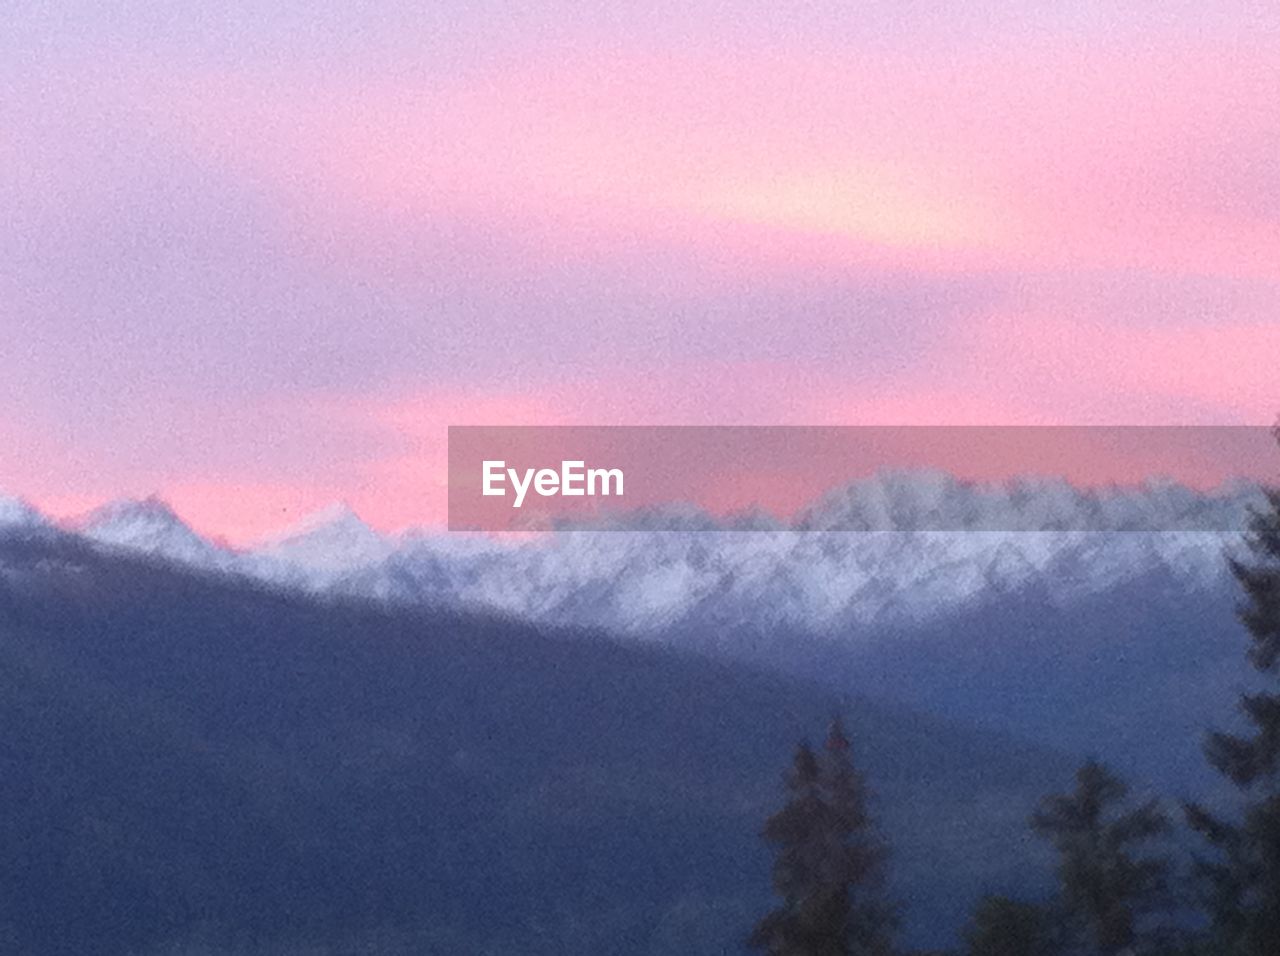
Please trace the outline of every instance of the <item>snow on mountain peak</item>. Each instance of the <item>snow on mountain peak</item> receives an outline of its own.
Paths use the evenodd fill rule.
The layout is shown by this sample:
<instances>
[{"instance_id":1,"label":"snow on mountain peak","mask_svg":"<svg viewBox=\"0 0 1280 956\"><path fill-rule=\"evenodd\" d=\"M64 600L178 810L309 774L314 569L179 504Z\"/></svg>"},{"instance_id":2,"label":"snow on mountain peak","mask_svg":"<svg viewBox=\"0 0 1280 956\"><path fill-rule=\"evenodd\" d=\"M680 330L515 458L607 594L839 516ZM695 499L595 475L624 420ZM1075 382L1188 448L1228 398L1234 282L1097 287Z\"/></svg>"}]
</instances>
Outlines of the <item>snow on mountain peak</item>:
<instances>
[{"instance_id":1,"label":"snow on mountain peak","mask_svg":"<svg viewBox=\"0 0 1280 956\"><path fill-rule=\"evenodd\" d=\"M392 542L364 522L348 504L339 501L308 516L291 528L262 542L250 551L253 556L269 565L280 565L297 570L325 575L337 574L380 561L390 556L393 550Z\"/></svg>"},{"instance_id":2,"label":"snow on mountain peak","mask_svg":"<svg viewBox=\"0 0 1280 956\"><path fill-rule=\"evenodd\" d=\"M98 510L82 525L85 536L100 543L156 554L198 566L231 569L281 585L415 603L483 608L550 623L601 626L620 632L652 635L669 628L785 627L817 634L857 633L861 624L898 619L923 620L1026 588L1041 589L1055 601L1084 599L1145 575L1176 582L1179 587L1217 587L1223 576L1222 549L1244 525L1246 507L1261 494L1257 486L1239 483L1204 492L1163 480L1133 486L1084 489L1058 479L1016 478L997 483L965 482L943 472L897 471L849 483L820 498L790 525L759 513L720 518L688 505L624 513L545 534L502 538L420 533L389 537L368 526L347 504L330 505L248 551L232 554L201 540L160 500L118 502Z\"/></svg>"},{"instance_id":3,"label":"snow on mountain peak","mask_svg":"<svg viewBox=\"0 0 1280 956\"><path fill-rule=\"evenodd\" d=\"M667 628L783 627L824 634L855 633L863 623L900 619L923 620L1026 589L1041 589L1055 601L1073 602L1149 575L1185 587L1218 587L1223 577L1222 549L1244 525L1247 505L1260 494L1258 487L1241 483L1203 492L1167 480L1125 487L1081 488L1060 479L1027 477L988 483L962 481L944 472L888 471L835 489L801 514L792 526L718 518L694 508L651 509L614 515L522 542L496 541L483 548L449 550L435 539L404 537L389 557L336 581L349 591L413 602L462 604L555 623L601 626L620 632L651 635Z\"/></svg>"},{"instance_id":4,"label":"snow on mountain peak","mask_svg":"<svg viewBox=\"0 0 1280 956\"><path fill-rule=\"evenodd\" d=\"M48 520L36 509L23 499L0 494L0 529L9 530L32 530L50 527Z\"/></svg>"},{"instance_id":5,"label":"snow on mountain peak","mask_svg":"<svg viewBox=\"0 0 1280 956\"><path fill-rule=\"evenodd\" d=\"M1081 489L1060 478L1017 477L1001 482L965 482L947 473L929 470L880 472L869 478L853 481L826 494L800 514L795 526L808 531L1161 531L1194 530L1221 531L1239 526L1248 504L1261 498L1259 487L1245 483L1234 483L1203 493L1168 479L1153 479L1138 485Z\"/></svg>"},{"instance_id":6,"label":"snow on mountain peak","mask_svg":"<svg viewBox=\"0 0 1280 956\"><path fill-rule=\"evenodd\" d=\"M346 529L358 533L373 532L346 501L337 501L306 516L286 530L275 535L271 540L280 540L293 539L320 531L336 529Z\"/></svg>"},{"instance_id":7,"label":"snow on mountain peak","mask_svg":"<svg viewBox=\"0 0 1280 956\"><path fill-rule=\"evenodd\" d=\"M84 537L103 546L142 553L190 564L210 566L224 563L230 556L192 530L165 501L155 495L144 499L121 499L105 505L93 511L76 523L76 527Z\"/></svg>"}]
</instances>

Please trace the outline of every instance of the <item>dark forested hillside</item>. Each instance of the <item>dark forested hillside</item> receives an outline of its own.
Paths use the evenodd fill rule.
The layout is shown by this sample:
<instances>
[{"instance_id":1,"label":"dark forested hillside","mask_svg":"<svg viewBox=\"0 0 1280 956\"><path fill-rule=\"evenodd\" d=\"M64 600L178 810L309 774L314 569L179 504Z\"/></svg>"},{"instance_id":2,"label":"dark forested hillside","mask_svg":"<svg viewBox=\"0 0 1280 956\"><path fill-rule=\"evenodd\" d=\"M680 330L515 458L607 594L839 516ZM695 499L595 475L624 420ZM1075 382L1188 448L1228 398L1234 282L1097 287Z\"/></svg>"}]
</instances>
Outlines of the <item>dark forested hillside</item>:
<instances>
[{"instance_id":1,"label":"dark forested hillside","mask_svg":"<svg viewBox=\"0 0 1280 956\"><path fill-rule=\"evenodd\" d=\"M587 633L544 633L501 619L389 609L275 593L237 579L203 576L96 552L70 539L46 536L0 542L0 949L6 953L301 952L632 954L736 952L769 894L769 862L757 832L780 796L780 773L797 738L821 732L834 708L842 706L894 855L893 885L917 944L949 942L978 893L1025 883L1030 849L1017 839L1036 796L1067 779L1067 762L1029 747L863 700L837 702L827 690L729 665L609 643Z\"/></svg>"}]
</instances>

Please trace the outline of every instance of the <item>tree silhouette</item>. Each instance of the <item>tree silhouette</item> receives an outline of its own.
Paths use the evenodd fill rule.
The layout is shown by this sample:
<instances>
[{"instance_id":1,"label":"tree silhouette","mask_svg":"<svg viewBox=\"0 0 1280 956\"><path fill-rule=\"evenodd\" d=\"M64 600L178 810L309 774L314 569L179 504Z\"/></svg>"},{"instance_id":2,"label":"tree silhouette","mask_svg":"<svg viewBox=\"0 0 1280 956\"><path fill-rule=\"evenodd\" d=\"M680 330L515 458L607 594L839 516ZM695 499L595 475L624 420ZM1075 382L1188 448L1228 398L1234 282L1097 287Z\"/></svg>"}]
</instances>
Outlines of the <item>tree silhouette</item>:
<instances>
[{"instance_id":1,"label":"tree silhouette","mask_svg":"<svg viewBox=\"0 0 1280 956\"><path fill-rule=\"evenodd\" d=\"M1129 788L1098 761L1089 760L1077 771L1075 788L1071 793L1047 798L1032 817L1032 828L1051 842L1059 853L1058 877L1063 908L1102 956L1115 956L1130 950L1139 940L1141 918L1165 903L1169 865L1164 858L1140 854L1145 845L1170 831L1169 823L1155 798L1134 808L1127 807Z\"/></svg>"},{"instance_id":2,"label":"tree silhouette","mask_svg":"<svg viewBox=\"0 0 1280 956\"><path fill-rule=\"evenodd\" d=\"M1271 956L1280 951L1280 652L1280 487L1266 491L1266 505L1253 513L1245 540L1247 555L1230 561L1231 570L1244 596L1237 614L1252 639L1248 657L1254 668L1266 679L1269 689L1242 695L1240 705L1253 730L1245 735L1213 733L1205 748L1209 762L1238 788L1246 801L1240 819L1228 821L1199 804L1186 807L1189 824L1203 835L1216 853L1199 864L1211 890L1209 903L1216 939L1222 952L1247 956ZM1280 443L1280 426L1274 433Z\"/></svg>"},{"instance_id":3,"label":"tree silhouette","mask_svg":"<svg viewBox=\"0 0 1280 956\"><path fill-rule=\"evenodd\" d=\"M788 802L764 824L763 838L777 847L773 876L774 891L782 903L759 922L748 943L774 956L883 956L889 952L892 911L883 896L885 848L877 837L868 812L865 785L853 765L850 741L840 721L833 719L821 756L805 743L799 744L787 782Z\"/></svg>"},{"instance_id":4,"label":"tree silhouette","mask_svg":"<svg viewBox=\"0 0 1280 956\"><path fill-rule=\"evenodd\" d=\"M965 935L968 956L1048 956L1060 952L1052 915L1042 906L1001 896L987 896L980 901Z\"/></svg>"}]
</instances>

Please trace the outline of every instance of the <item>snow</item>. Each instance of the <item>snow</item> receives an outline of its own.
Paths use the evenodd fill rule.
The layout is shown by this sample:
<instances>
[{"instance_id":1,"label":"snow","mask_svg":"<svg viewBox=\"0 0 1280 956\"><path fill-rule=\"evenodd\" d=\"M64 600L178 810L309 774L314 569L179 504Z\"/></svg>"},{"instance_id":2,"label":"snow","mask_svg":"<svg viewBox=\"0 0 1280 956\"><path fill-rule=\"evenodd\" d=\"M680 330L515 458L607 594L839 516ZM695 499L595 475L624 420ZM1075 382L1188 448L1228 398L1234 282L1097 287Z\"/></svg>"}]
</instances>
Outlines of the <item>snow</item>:
<instances>
[{"instance_id":1,"label":"snow","mask_svg":"<svg viewBox=\"0 0 1280 956\"><path fill-rule=\"evenodd\" d=\"M9 530L27 530L44 529L50 527L49 521L32 506L20 498L11 497L0 494L0 531Z\"/></svg>"},{"instance_id":2,"label":"snow","mask_svg":"<svg viewBox=\"0 0 1280 956\"><path fill-rule=\"evenodd\" d=\"M122 502L102 508L84 525L83 534L100 543L137 550L202 567L226 567L279 584L407 602L489 609L537 621L598 626L644 638L667 629L718 625L783 626L816 634L855 634L860 624L898 620L922 621L1022 588L1039 587L1060 603L1083 600L1149 573L1167 575L1186 587L1209 587L1223 579L1223 549L1239 536L1223 528L1242 527L1246 505L1259 495L1253 486L1234 485L1203 493L1170 482L1084 491L1060 481L1024 478L1000 484L970 484L940 473L893 472L856 482L825 495L801 516L795 531L758 519L728 525L759 530L697 530L727 526L693 508L668 509L682 530L664 530L660 512L608 518L609 533L579 529L501 538L420 532L387 537L369 526L346 504L334 505L242 554L229 553L197 537L162 501ZM1097 529L1162 528L1183 530L1119 531Z\"/></svg>"},{"instance_id":3,"label":"snow","mask_svg":"<svg viewBox=\"0 0 1280 956\"><path fill-rule=\"evenodd\" d=\"M222 567L231 564L232 554L198 535L162 499L151 497L143 500L123 499L112 502L97 509L73 524L82 536L100 546L115 550L134 552L209 569Z\"/></svg>"},{"instance_id":4,"label":"snow","mask_svg":"<svg viewBox=\"0 0 1280 956\"><path fill-rule=\"evenodd\" d=\"M253 554L267 562L322 576L330 576L381 561L392 554L393 544L369 526L345 503L339 502L308 516L286 531L263 541L252 549Z\"/></svg>"}]
</instances>

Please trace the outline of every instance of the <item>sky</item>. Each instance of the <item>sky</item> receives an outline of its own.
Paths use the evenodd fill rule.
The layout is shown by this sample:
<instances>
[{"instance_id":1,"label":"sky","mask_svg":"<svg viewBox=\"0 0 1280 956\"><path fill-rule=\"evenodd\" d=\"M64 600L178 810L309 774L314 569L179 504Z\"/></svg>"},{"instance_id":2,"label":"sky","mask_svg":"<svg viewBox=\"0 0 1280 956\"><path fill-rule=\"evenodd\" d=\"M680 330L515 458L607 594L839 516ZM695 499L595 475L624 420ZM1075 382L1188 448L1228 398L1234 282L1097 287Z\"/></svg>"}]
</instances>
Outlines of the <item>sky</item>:
<instances>
[{"instance_id":1,"label":"sky","mask_svg":"<svg viewBox=\"0 0 1280 956\"><path fill-rule=\"evenodd\" d=\"M443 521L446 435L448 424L1271 424L1280 405L1280 9L1272 2L831 2L488 3L168 2L9 0L0 44L0 489L67 516L112 498L160 493L199 530L243 543L340 498L382 529Z\"/></svg>"}]
</instances>

